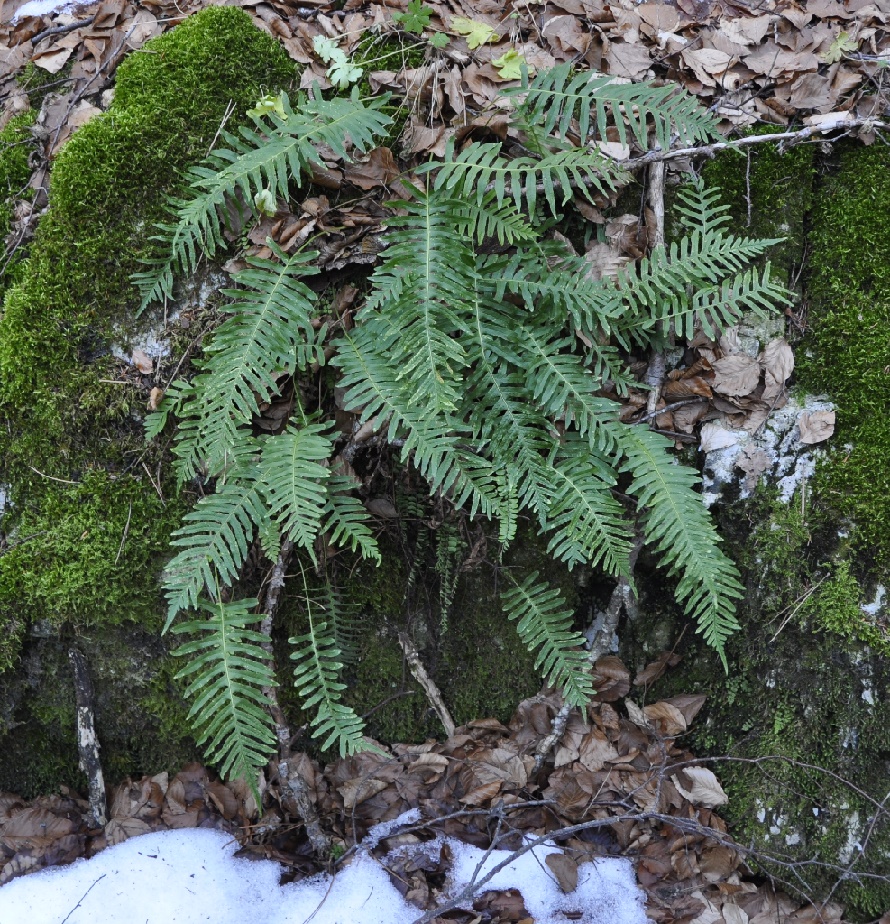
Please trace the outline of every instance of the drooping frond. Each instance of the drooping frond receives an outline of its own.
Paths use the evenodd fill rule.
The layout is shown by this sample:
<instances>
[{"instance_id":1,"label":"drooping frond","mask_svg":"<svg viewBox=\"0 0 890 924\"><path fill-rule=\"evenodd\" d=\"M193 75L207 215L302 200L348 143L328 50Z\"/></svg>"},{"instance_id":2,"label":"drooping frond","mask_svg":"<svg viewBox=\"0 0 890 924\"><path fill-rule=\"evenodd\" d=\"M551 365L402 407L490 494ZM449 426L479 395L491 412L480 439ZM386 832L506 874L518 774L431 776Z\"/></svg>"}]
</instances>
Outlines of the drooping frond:
<instances>
[{"instance_id":1,"label":"drooping frond","mask_svg":"<svg viewBox=\"0 0 890 924\"><path fill-rule=\"evenodd\" d=\"M248 257L248 267L232 277L243 288L222 290L231 300L224 309L230 316L215 332L202 363L203 371L191 384L191 400L180 403L177 413L184 425L177 446L177 473L183 482L199 471L211 476L218 474L237 440L238 429L250 424L260 405L280 390L279 378L305 368L312 362L323 364L326 329L315 330L311 323L316 296L300 279L317 273L316 252L298 253L289 257L269 240L277 261Z\"/></svg>"},{"instance_id":2,"label":"drooping frond","mask_svg":"<svg viewBox=\"0 0 890 924\"><path fill-rule=\"evenodd\" d=\"M325 750L335 744L342 758L367 747L363 739L363 726L361 718L340 700L346 685L338 679L343 663L335 632L335 621L311 595L301 566L303 581L303 602L307 619L307 632L288 640L295 648L290 657L295 662L294 675L296 688L305 709L314 711L312 736L324 738L321 745Z\"/></svg>"},{"instance_id":3,"label":"drooping frond","mask_svg":"<svg viewBox=\"0 0 890 924\"><path fill-rule=\"evenodd\" d=\"M546 527L551 534L548 551L569 566L588 563L595 567L601 566L608 574L630 576L629 557L632 541L632 534L625 511L612 494L611 488L617 480L614 471L604 458L591 450L587 443L567 435L550 462L551 482L553 494L546 516Z\"/></svg>"},{"instance_id":4,"label":"drooping frond","mask_svg":"<svg viewBox=\"0 0 890 924\"><path fill-rule=\"evenodd\" d=\"M566 702L574 706L584 707L594 692L589 661L583 649L584 637L572 629L573 614L567 608L558 589L538 581L538 575L535 571L520 583L507 575L513 585L501 595L502 606L509 619L518 621L517 631L530 650L538 649L535 666L546 679L547 683L561 690Z\"/></svg>"},{"instance_id":5,"label":"drooping frond","mask_svg":"<svg viewBox=\"0 0 890 924\"><path fill-rule=\"evenodd\" d=\"M494 193L487 193L480 203L469 200L460 203L455 210L456 228L459 234L482 245L487 238L493 238L502 246L514 246L534 241L537 237L537 233L533 228L526 217L521 214L511 202L497 203Z\"/></svg>"},{"instance_id":6,"label":"drooping frond","mask_svg":"<svg viewBox=\"0 0 890 924\"><path fill-rule=\"evenodd\" d=\"M461 374L467 363L462 344L452 334L462 329L466 322L465 295L468 277L473 274L474 260L470 238L456 232L458 204L450 197L413 188L415 199L399 204L408 214L391 218L386 236L387 246L381 256L381 263L372 277L374 292L361 313L362 318L378 316L398 335L390 341L391 364L399 370L399 378L409 386L411 404L427 408L433 414L452 411L458 404Z\"/></svg>"},{"instance_id":7,"label":"drooping frond","mask_svg":"<svg viewBox=\"0 0 890 924\"><path fill-rule=\"evenodd\" d=\"M276 739L267 710L263 688L277 685L261 646L265 636L246 627L262 618L248 612L258 604L255 599L210 603L202 599L197 605L206 618L192 620L174 627L174 632L199 635L172 652L176 657L188 657L190 662L176 674L177 679L190 678L185 695L191 702L189 716L199 744L211 760L219 762L223 777L243 777L255 790L257 775L275 751Z\"/></svg>"},{"instance_id":8,"label":"drooping frond","mask_svg":"<svg viewBox=\"0 0 890 924\"><path fill-rule=\"evenodd\" d=\"M175 222L157 225L160 232L154 239L163 246L162 256L148 262L151 268L133 277L140 290L142 307L172 295L174 276L193 272L202 253L212 257L226 246L222 232L228 221L227 207L243 213L246 202L251 210L256 196L265 190L275 197L287 199L289 182L299 180L309 165L319 163L318 145L327 145L339 156L345 158L371 150L376 139L384 133L392 120L380 110L388 100L388 93L370 101L360 101L356 87L351 98L309 99L301 96L296 111L283 96L285 117L280 119L274 112L252 116L255 127L241 127L239 135L224 133L228 147L213 151L200 166L192 167L185 178L193 193L188 197L170 200ZM347 139L352 148L347 153Z\"/></svg>"},{"instance_id":9,"label":"drooping frond","mask_svg":"<svg viewBox=\"0 0 890 924\"><path fill-rule=\"evenodd\" d=\"M469 503L472 514L479 510L486 516L497 515L503 492L491 464L464 447L470 439L470 433L452 416L427 414L411 402L409 388L399 377L399 371L392 366L390 344L399 334L376 318L342 336L337 356L331 363L341 368L345 407L361 411L362 421L377 417L381 422L388 422L388 438L404 437L401 457L412 462L434 491L451 492L460 504Z\"/></svg>"},{"instance_id":10,"label":"drooping frond","mask_svg":"<svg viewBox=\"0 0 890 924\"><path fill-rule=\"evenodd\" d=\"M550 491L546 460L555 444L547 419L527 399L514 332L511 326L512 314L503 306L486 298L477 277L473 277L473 290L466 294L472 298L472 323L467 332L467 349L474 366L466 382L463 406L468 424L475 438L485 443L486 454L498 464L517 493L520 503L544 516Z\"/></svg>"},{"instance_id":11,"label":"drooping frond","mask_svg":"<svg viewBox=\"0 0 890 924\"><path fill-rule=\"evenodd\" d=\"M521 86L503 91L505 95L525 98L519 105L519 115L530 123L541 127L545 133L555 132L563 139L569 135L573 118L577 119L582 145L590 136L606 141L608 129L614 126L621 144L627 144L630 135L645 149L649 146L649 130L653 131L658 144L665 150L669 148L672 134L677 134L684 145L717 137L717 120L698 104L694 97L672 85L656 87L646 83L624 83L612 77L583 70L576 72L572 63L568 62L540 72L531 82L524 76Z\"/></svg>"},{"instance_id":12,"label":"drooping frond","mask_svg":"<svg viewBox=\"0 0 890 924\"><path fill-rule=\"evenodd\" d=\"M327 505L326 481L330 473L328 468L320 463L328 459L332 451L332 441L329 435L330 425L307 422L289 426L286 431L265 441L260 468L261 487L270 515L282 532L315 561L314 543L320 531L322 518Z\"/></svg>"},{"instance_id":13,"label":"drooping frond","mask_svg":"<svg viewBox=\"0 0 890 924\"><path fill-rule=\"evenodd\" d=\"M778 308L789 303L790 293L781 285L771 278L771 266L768 262L760 272L753 267L716 286L702 289L694 293L689 310L669 319L680 336L690 338L694 336L695 324L699 324L706 336L716 338L724 330L736 324L747 313L762 317L768 316Z\"/></svg>"},{"instance_id":14,"label":"drooping frond","mask_svg":"<svg viewBox=\"0 0 890 924\"><path fill-rule=\"evenodd\" d=\"M602 424L617 419L618 406L615 402L593 395L603 380L584 365L575 351L576 341L571 337L550 338L539 328L531 323L523 323L518 331L525 348L526 370L526 387L543 412L551 418L564 421L566 426L573 426L582 437L586 437L591 450L610 454L614 448L614 435L612 429Z\"/></svg>"},{"instance_id":15,"label":"drooping frond","mask_svg":"<svg viewBox=\"0 0 890 924\"><path fill-rule=\"evenodd\" d=\"M341 475L330 477L327 482L327 497L324 512L323 529L330 533L330 543L335 546L347 547L354 551L359 550L363 558L370 558L380 563L381 558L377 543L369 525L370 517L367 510L358 498L351 494L356 484L349 478Z\"/></svg>"},{"instance_id":16,"label":"drooping frond","mask_svg":"<svg viewBox=\"0 0 890 924\"><path fill-rule=\"evenodd\" d=\"M736 566L719 550L720 538L706 509L694 489L700 479L698 473L675 462L668 453L669 441L658 434L639 426L623 426L618 424L615 431L625 460L624 469L633 476L628 492L638 500L647 542L662 559L671 574L680 574L676 595L689 616L695 619L707 643L717 650L726 665L724 646L727 637L739 627L735 615L735 601L744 596Z\"/></svg>"},{"instance_id":17,"label":"drooping frond","mask_svg":"<svg viewBox=\"0 0 890 924\"><path fill-rule=\"evenodd\" d=\"M170 545L180 550L164 569L163 580L168 602L168 613L165 631L180 610L196 607L202 594L234 583L246 558L256 525L264 522L265 513L260 483L257 479L248 482L232 479L217 487L216 493L203 497L184 518L183 524L173 535Z\"/></svg>"},{"instance_id":18,"label":"drooping frond","mask_svg":"<svg viewBox=\"0 0 890 924\"><path fill-rule=\"evenodd\" d=\"M531 215L535 214L538 196L541 191L552 214L557 215L560 207L572 199L576 191L591 199L593 189L604 195L626 182L626 176L607 158L597 151L571 148L550 153L538 159L527 157L503 158L500 143L474 142L455 155L453 140L449 140L443 161L431 161L419 168L419 173L436 171L435 189L456 198L481 204L486 196L493 193L498 206L511 197L517 210Z\"/></svg>"}]
</instances>

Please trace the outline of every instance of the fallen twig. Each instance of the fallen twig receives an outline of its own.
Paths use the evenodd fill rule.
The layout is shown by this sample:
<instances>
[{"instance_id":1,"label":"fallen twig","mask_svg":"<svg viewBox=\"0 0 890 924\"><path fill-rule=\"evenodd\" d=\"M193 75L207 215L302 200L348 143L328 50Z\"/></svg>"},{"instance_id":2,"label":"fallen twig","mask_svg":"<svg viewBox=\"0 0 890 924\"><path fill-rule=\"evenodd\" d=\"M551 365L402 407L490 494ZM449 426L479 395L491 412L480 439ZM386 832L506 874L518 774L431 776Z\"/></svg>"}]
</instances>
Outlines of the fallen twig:
<instances>
[{"instance_id":1,"label":"fallen twig","mask_svg":"<svg viewBox=\"0 0 890 924\"><path fill-rule=\"evenodd\" d=\"M445 729L446 734L449 738L454 734L455 724L437 686L427 672L420 658L416 648L406 633L400 632L398 638L410 670L415 679L422 688Z\"/></svg>"},{"instance_id":2,"label":"fallen twig","mask_svg":"<svg viewBox=\"0 0 890 924\"><path fill-rule=\"evenodd\" d=\"M107 806L104 779L99 754L100 747L95 729L93 705L93 688L84 657L78 649L72 647L69 651L69 659L72 665L77 709L77 729L79 760L79 767L87 776L90 808L96 825L103 828L107 822Z\"/></svg>"}]
</instances>

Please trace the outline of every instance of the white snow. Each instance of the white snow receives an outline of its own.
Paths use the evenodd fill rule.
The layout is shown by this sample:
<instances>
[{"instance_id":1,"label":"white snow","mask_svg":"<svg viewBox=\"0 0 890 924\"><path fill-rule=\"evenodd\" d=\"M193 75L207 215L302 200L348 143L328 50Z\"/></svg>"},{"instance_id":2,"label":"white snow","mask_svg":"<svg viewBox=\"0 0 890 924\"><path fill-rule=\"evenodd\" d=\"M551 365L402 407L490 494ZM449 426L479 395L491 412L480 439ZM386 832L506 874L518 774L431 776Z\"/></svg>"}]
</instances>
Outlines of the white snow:
<instances>
[{"instance_id":1,"label":"white snow","mask_svg":"<svg viewBox=\"0 0 890 924\"><path fill-rule=\"evenodd\" d=\"M367 851L360 851L333 878L324 873L298 883L278 885L282 868L277 862L234 859L238 845L230 836L204 828L156 832L132 838L87 860L22 877L0 887L0 924L200 924L306 924L311 918L312 924L413 924L423 913L404 901L381 865ZM565 924L564 910L581 912L581 924L646 924L643 895L638 888L630 862L622 859L602 859L579 866L579 886L570 894L562 894L544 859L559 848L540 845L500 872L485 888L518 888L537 924ZM455 858L449 888L460 889L472 876L485 852L444 837ZM476 879L507 856L506 851L493 851Z\"/></svg>"},{"instance_id":2,"label":"white snow","mask_svg":"<svg viewBox=\"0 0 890 924\"><path fill-rule=\"evenodd\" d=\"M55 12L70 12L79 6L86 5L91 0L30 0L14 12L12 22L16 23L23 18L40 16Z\"/></svg>"}]
</instances>

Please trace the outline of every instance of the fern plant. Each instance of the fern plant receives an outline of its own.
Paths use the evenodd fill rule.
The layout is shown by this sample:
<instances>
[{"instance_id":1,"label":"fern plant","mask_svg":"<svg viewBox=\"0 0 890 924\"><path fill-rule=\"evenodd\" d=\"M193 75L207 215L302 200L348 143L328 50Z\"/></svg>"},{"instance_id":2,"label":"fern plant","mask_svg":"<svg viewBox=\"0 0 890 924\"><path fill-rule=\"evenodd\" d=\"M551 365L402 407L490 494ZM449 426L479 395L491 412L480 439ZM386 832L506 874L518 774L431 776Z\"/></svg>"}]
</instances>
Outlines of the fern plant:
<instances>
[{"instance_id":1,"label":"fern plant","mask_svg":"<svg viewBox=\"0 0 890 924\"><path fill-rule=\"evenodd\" d=\"M254 540L273 559L283 538L291 539L305 559L321 568L320 547L343 547L379 560L374 531L351 480L333 471L339 436L303 394L319 394L318 369L330 361L346 405L364 422L372 420L441 501L496 522L503 547L512 540L521 513L548 537L550 555L568 565L593 565L613 576L631 577L629 559L636 525L677 582L677 598L722 658L742 587L695 489L697 473L676 463L664 436L618 422L618 404L598 394L608 379L620 392L631 382L621 351L659 348L668 329L687 337L698 325L711 335L749 311L764 312L784 302L786 293L751 262L774 242L736 237L714 193L694 181L680 192L677 210L690 229L681 239L623 271L616 281L590 279L585 262L545 231L576 196L614 190L627 178L593 143L611 130L623 141L703 141L715 133L711 117L675 88L615 83L606 77L572 73L566 64L524 82L514 92L513 116L531 155L510 159L497 144L474 142L419 167L403 184L407 198L391 204L385 244L352 329L333 332L315 322L316 296L303 280L315 272L313 252L287 255L270 242L273 260L250 259L230 290L223 322L191 382L174 383L147 428L156 435L171 414L177 419L176 469L182 483L198 478L207 490L172 541L176 554L167 567L168 626L180 612L197 609L214 615L176 627L202 636L178 650L198 657L188 667L192 712L211 755L233 772L255 773L272 747L259 689L271 682L245 613L254 601L220 603L220 589L236 585ZM304 99L254 110L254 125L189 173L191 195L172 201L173 219L158 229L159 254L137 280L145 303L172 295L174 275L193 272L200 256L220 253L226 227L267 205L268 195L286 200L324 143L342 156L367 151L389 126L380 101L363 102L354 94L347 99ZM501 600L548 682L561 688L569 704L582 705L593 692L582 640L559 593L531 574L513 582ZM312 602L304 585L308 631L293 639L296 685L306 704L317 709L315 733L345 754L363 746L361 721L342 702L342 649L331 614ZM253 436L252 421L285 380L294 382L294 412L279 435Z\"/></svg>"}]
</instances>

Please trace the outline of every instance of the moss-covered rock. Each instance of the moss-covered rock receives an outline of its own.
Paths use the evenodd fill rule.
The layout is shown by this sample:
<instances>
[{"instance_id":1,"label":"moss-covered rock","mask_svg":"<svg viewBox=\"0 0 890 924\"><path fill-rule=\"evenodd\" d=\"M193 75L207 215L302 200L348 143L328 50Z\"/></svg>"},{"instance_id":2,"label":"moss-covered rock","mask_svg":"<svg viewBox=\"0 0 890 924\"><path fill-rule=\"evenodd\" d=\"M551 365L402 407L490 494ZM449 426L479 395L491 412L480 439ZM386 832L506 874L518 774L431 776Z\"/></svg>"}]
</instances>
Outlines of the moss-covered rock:
<instances>
[{"instance_id":1,"label":"moss-covered rock","mask_svg":"<svg viewBox=\"0 0 890 924\"><path fill-rule=\"evenodd\" d=\"M168 483L148 470L141 427L149 380L121 380L110 345L133 329L138 296L129 279L149 247L152 223L163 217L165 196L176 189L182 168L206 154L228 112L231 130L264 91L290 88L295 67L277 41L255 27L243 9L211 6L129 56L118 68L114 101L108 110L79 129L60 151L50 171L50 210L40 223L17 280L6 293L0 327L0 479L6 504L2 522L5 554L0 557L0 685L0 787L34 792L77 777L72 690L66 648L74 638L84 645L97 690L98 729L111 779L122 773L162 770L195 753L180 744L186 726L165 641L160 640L159 555L183 511Z\"/></svg>"}]
</instances>

